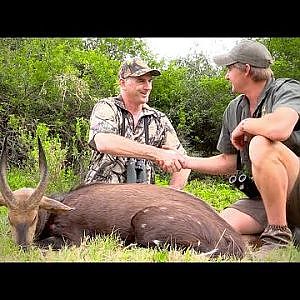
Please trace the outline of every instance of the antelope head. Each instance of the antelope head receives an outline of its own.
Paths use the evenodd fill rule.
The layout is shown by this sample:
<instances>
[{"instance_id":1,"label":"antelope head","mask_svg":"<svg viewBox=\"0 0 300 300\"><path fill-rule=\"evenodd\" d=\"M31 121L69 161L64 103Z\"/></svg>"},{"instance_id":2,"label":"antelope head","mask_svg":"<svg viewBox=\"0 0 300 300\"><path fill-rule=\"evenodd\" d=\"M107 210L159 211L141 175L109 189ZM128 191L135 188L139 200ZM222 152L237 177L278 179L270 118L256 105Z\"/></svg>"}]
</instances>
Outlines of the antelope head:
<instances>
[{"instance_id":1,"label":"antelope head","mask_svg":"<svg viewBox=\"0 0 300 300\"><path fill-rule=\"evenodd\" d=\"M39 167L41 175L40 180L36 188L23 188L13 191L10 188L6 179L7 155L7 137L4 138L0 161L0 205L8 207L8 218L13 240L25 250L34 240L38 217L39 207L54 212L58 212L72 210L73 208L53 199L44 196L48 181L48 173L46 157L40 140L38 137L39 161Z\"/></svg>"}]
</instances>

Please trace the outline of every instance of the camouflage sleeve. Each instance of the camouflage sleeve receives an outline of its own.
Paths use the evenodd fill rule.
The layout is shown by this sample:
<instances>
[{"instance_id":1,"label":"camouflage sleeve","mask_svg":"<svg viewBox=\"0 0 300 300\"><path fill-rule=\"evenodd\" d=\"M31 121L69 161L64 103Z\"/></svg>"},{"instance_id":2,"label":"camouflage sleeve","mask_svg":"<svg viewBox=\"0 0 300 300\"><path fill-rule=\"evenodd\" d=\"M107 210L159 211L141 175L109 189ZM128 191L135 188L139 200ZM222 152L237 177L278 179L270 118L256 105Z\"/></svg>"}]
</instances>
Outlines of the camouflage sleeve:
<instances>
[{"instance_id":1,"label":"camouflage sleeve","mask_svg":"<svg viewBox=\"0 0 300 300\"><path fill-rule=\"evenodd\" d=\"M89 142L91 146L94 144L93 141L95 134L100 133L112 133L117 134L119 130L118 127L118 116L116 108L112 107L113 106L105 101L101 100L94 106L90 119Z\"/></svg>"},{"instance_id":2,"label":"camouflage sleeve","mask_svg":"<svg viewBox=\"0 0 300 300\"><path fill-rule=\"evenodd\" d=\"M176 132L174 128L169 119L165 116L163 116L161 120L164 124L165 132L165 138L163 142L162 141L162 145L166 145L165 146L177 149L180 153L184 155L187 153L186 151L179 140Z\"/></svg>"}]
</instances>

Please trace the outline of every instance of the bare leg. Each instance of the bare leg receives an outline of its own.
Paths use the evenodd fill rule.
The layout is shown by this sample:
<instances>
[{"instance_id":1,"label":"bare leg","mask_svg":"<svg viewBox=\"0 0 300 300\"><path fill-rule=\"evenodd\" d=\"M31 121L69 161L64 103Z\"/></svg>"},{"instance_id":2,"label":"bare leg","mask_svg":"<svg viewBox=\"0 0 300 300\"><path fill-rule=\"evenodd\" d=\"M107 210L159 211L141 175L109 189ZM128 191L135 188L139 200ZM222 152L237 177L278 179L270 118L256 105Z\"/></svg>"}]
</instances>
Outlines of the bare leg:
<instances>
[{"instance_id":1,"label":"bare leg","mask_svg":"<svg viewBox=\"0 0 300 300\"><path fill-rule=\"evenodd\" d=\"M273 142L261 136L255 136L251 141L249 149L250 158L252 163L252 171L255 182L261 194L265 208L269 224L283 225L287 225L286 212L286 204L287 198L297 178L299 170L299 159L293 152L280 142Z\"/></svg>"},{"instance_id":2,"label":"bare leg","mask_svg":"<svg viewBox=\"0 0 300 300\"><path fill-rule=\"evenodd\" d=\"M261 233L264 229L257 221L247 214L244 213L234 208L227 208L220 212L220 216L232 226L235 230L241 234L245 234L247 235L252 234L256 234Z\"/></svg>"}]
</instances>

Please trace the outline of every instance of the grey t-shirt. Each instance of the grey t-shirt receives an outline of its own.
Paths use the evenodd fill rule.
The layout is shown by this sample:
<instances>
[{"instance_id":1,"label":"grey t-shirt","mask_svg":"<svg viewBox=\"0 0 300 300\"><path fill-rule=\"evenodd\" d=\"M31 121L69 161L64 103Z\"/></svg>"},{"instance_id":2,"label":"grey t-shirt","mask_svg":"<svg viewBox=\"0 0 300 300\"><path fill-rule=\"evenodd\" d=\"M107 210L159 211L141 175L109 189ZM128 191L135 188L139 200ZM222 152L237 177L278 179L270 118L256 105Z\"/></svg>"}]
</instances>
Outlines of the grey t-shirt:
<instances>
[{"instance_id":1,"label":"grey t-shirt","mask_svg":"<svg viewBox=\"0 0 300 300\"><path fill-rule=\"evenodd\" d=\"M300 82L296 80L287 78L282 78L275 80L272 78L267 83L261 94L255 111L252 117L260 117L268 113L274 112L278 107L289 107L295 110L300 116ZM222 127L217 146L217 149L222 153L235 154L238 152L231 143L230 138L232 132L242 119L251 117L250 110L249 101L245 95L240 95L231 101L224 112ZM282 142L298 156L300 156L300 120L298 122L289 138L286 141ZM241 151L242 164L251 174L251 166L247 146L244 151Z\"/></svg>"}]
</instances>

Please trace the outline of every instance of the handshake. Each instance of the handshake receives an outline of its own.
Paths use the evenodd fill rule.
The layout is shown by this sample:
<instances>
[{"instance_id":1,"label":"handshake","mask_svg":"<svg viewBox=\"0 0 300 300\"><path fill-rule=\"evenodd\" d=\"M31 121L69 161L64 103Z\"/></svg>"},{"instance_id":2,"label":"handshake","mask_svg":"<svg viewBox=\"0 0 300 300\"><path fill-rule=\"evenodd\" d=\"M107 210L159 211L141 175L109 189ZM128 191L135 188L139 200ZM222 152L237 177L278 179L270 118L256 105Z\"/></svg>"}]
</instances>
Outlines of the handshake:
<instances>
[{"instance_id":1,"label":"handshake","mask_svg":"<svg viewBox=\"0 0 300 300\"><path fill-rule=\"evenodd\" d=\"M173 149L165 146L161 147L163 148L158 149L158 156L155 160L154 162L163 170L170 173L178 172L182 169L187 168L185 167L186 163L186 159L184 155Z\"/></svg>"}]
</instances>

